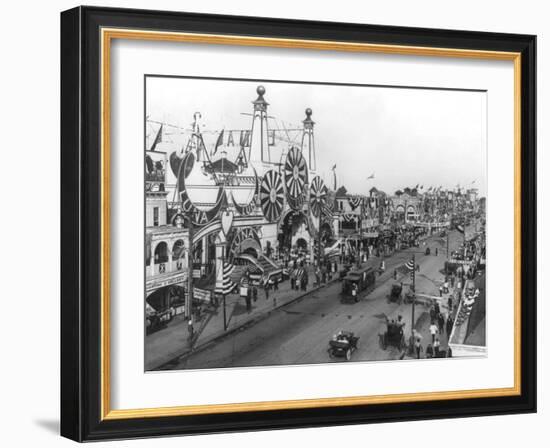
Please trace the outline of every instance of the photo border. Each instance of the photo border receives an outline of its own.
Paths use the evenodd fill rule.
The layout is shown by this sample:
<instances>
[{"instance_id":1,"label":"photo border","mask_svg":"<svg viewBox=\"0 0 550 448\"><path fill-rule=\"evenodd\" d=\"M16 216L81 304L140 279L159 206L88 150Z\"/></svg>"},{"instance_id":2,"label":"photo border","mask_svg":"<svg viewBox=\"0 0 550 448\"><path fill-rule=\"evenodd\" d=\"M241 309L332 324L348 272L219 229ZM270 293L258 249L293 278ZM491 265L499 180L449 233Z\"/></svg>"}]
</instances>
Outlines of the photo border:
<instances>
[{"instance_id":1,"label":"photo border","mask_svg":"<svg viewBox=\"0 0 550 448\"><path fill-rule=\"evenodd\" d=\"M535 44L534 36L334 23L102 8L79 7L61 14L62 142L62 240L62 293L61 434L79 441L161 435L360 423L397 420L528 412L536 411L536 285ZM356 52L500 60L514 62L514 201L515 305L514 328L514 386L510 388L334 398L119 410L110 408L110 111L110 50L113 39L124 39Z\"/></svg>"}]
</instances>

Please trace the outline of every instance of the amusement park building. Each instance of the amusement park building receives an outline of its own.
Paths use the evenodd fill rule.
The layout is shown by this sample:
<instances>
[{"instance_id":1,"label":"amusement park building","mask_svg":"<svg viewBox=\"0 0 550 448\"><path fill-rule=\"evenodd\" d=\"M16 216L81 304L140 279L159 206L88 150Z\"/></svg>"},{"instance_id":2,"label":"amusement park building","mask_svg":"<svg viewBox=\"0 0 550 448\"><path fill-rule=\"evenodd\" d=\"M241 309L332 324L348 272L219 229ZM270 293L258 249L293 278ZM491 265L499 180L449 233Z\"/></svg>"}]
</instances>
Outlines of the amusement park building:
<instances>
[{"instance_id":1,"label":"amusement park building","mask_svg":"<svg viewBox=\"0 0 550 448\"><path fill-rule=\"evenodd\" d=\"M146 153L146 300L151 307L164 309L184 300L188 275L193 275L195 286L214 291L215 286L223 284L224 263L234 263L237 276L245 270L255 270L265 274L278 267L288 255L300 251L313 261L314 248L321 236L320 228L326 236L334 237L338 228L328 189L316 172L314 129L311 110L307 109L301 128L293 130L297 136L293 141L285 140L269 127L265 89L259 85L256 98L252 103L253 112L250 129L221 131L213 146L204 138L199 123L200 113L195 114L195 121L183 148L162 142L162 124Z\"/></svg>"}]
</instances>

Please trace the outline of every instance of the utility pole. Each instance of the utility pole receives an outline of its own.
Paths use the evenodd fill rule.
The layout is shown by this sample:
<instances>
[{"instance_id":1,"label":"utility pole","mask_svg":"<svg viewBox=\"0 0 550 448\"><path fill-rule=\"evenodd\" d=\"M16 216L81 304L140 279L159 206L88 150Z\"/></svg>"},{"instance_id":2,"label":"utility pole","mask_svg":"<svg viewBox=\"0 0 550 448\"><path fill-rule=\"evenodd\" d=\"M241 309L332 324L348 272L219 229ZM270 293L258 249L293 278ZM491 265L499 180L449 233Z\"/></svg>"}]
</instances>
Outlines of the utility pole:
<instances>
[{"instance_id":1,"label":"utility pole","mask_svg":"<svg viewBox=\"0 0 550 448\"><path fill-rule=\"evenodd\" d=\"M188 291L187 300L185 306L185 310L188 321L188 326L189 336L192 341L193 335L193 324L194 326L193 317L192 301L193 299L193 229L193 223L191 217L191 211L186 216L188 224L189 247L188 252Z\"/></svg>"},{"instance_id":2,"label":"utility pole","mask_svg":"<svg viewBox=\"0 0 550 448\"><path fill-rule=\"evenodd\" d=\"M357 267L360 268L361 266L362 258L361 249L363 242L363 217L364 209L363 198L361 198L360 205L360 212L359 221L360 225L359 234L359 241L357 246L358 248Z\"/></svg>"},{"instance_id":3,"label":"utility pole","mask_svg":"<svg viewBox=\"0 0 550 448\"><path fill-rule=\"evenodd\" d=\"M413 270L412 273L412 306L411 327L411 339L413 339L414 330L415 322L415 311L416 291L415 286L416 270L415 255L413 252L412 257Z\"/></svg>"},{"instance_id":4,"label":"utility pole","mask_svg":"<svg viewBox=\"0 0 550 448\"><path fill-rule=\"evenodd\" d=\"M450 229L449 229L446 234L446 255L447 261L445 265L445 271L446 277L448 274L448 264L450 259L449 254L449 237Z\"/></svg>"}]
</instances>

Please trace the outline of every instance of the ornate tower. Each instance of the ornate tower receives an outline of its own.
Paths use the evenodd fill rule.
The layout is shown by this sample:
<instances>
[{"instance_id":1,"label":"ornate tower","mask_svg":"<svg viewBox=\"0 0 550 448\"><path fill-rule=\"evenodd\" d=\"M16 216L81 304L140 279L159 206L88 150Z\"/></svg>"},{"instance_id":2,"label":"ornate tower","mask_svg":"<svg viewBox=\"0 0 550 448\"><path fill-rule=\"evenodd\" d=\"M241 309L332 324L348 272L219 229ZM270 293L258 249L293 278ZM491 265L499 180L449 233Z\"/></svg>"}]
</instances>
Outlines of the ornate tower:
<instances>
[{"instance_id":1,"label":"ornate tower","mask_svg":"<svg viewBox=\"0 0 550 448\"><path fill-rule=\"evenodd\" d=\"M307 157L309 170L315 172L316 170L316 157L315 153L314 132L313 130L315 122L311 119L312 111L309 107L305 111L306 117L303 121L302 149L302 154Z\"/></svg>"},{"instance_id":2,"label":"ornate tower","mask_svg":"<svg viewBox=\"0 0 550 448\"><path fill-rule=\"evenodd\" d=\"M253 103L253 117L251 130L250 145L249 149L248 160L254 163L271 162L268 135L267 108L269 104L264 100L265 88L261 85L257 87L258 98Z\"/></svg>"}]
</instances>

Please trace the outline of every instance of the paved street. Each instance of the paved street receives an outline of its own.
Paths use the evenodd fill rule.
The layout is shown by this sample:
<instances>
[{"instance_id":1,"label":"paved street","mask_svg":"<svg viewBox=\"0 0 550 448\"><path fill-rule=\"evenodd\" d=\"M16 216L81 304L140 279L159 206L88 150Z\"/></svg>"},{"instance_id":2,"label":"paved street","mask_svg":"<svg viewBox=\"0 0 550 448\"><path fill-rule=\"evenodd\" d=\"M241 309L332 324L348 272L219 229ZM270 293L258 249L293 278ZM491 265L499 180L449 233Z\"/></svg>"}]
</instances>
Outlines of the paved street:
<instances>
[{"instance_id":1,"label":"paved street","mask_svg":"<svg viewBox=\"0 0 550 448\"><path fill-rule=\"evenodd\" d=\"M246 326L216 341L205 348L164 366L165 369L185 369L313 363L342 362L344 358L330 358L327 351L329 338L339 330L350 330L360 337L357 350L353 353L352 361L365 361L397 359L403 355L395 348L381 349L378 336L386 330L385 316L396 319L401 314L406 322L405 335L410 336L412 305L389 303L388 298L392 283L403 281L405 292L410 281L409 275L403 271L398 270L397 280L393 279L394 269L398 269L415 253L420 269L416 278L416 290L418 294L439 296L439 287L444 281L443 269L446 256L446 238L432 237L418 247L402 251L386 259L386 272L376 279L376 288L367 295L362 295L358 304L344 304L340 302L341 282L335 282L271 312L269 316L253 325ZM423 346L430 339L428 331L429 319L428 308L417 303L415 314L416 328L423 336ZM451 231L449 249L453 250L461 243L462 235ZM447 344L446 335L440 335L441 347L446 348ZM431 247L432 255L424 255L425 247ZM439 255L433 255L437 246ZM442 311L446 314L446 306L442 306Z\"/></svg>"}]
</instances>

